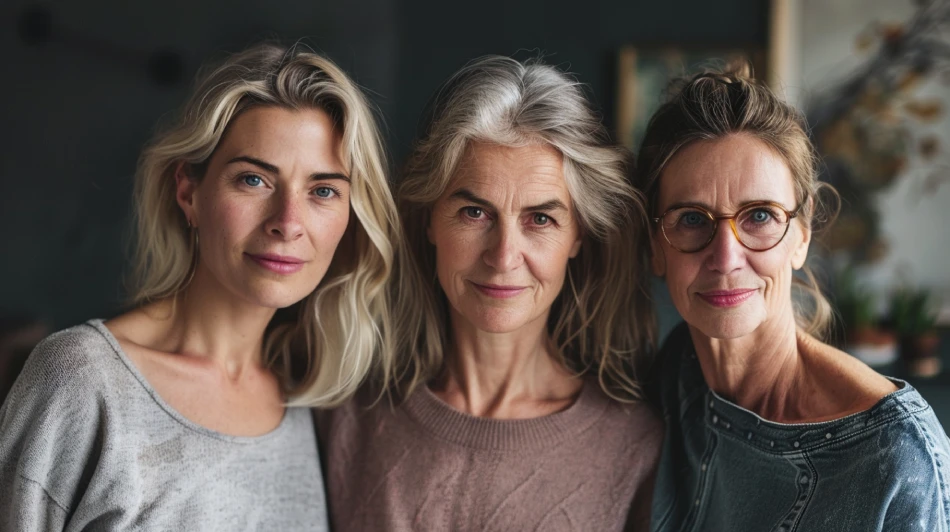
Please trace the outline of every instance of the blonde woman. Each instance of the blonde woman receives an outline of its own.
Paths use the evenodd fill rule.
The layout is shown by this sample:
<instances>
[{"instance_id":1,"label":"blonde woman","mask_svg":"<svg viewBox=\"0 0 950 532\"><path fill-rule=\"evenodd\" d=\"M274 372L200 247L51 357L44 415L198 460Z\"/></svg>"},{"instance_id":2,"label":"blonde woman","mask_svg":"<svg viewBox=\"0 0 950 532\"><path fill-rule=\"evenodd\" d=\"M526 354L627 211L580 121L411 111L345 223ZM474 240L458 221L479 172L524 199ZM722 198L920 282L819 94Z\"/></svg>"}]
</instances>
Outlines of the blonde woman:
<instances>
[{"instance_id":1,"label":"blonde woman","mask_svg":"<svg viewBox=\"0 0 950 532\"><path fill-rule=\"evenodd\" d=\"M327 530L324 495L309 406L330 406L347 398L374 367L386 374L386 362L373 360L375 351L386 352L388 324L385 284L391 268L396 215L385 177L382 151L371 113L358 88L330 61L309 51L264 45L235 55L203 77L177 121L144 150L136 188L137 240L135 309L110 320L94 320L52 335L36 348L0 413L0 528L7 530L247 530Z\"/></svg>"},{"instance_id":2,"label":"blonde woman","mask_svg":"<svg viewBox=\"0 0 950 532\"><path fill-rule=\"evenodd\" d=\"M397 295L402 380L389 392L397 400L393 406L369 393L319 417L330 494L331 521L335 530L621 530L646 530L653 476L662 430L657 418L638 398L641 392L633 369L648 348L651 314L637 281L645 270L638 266L631 239L644 222L639 198L625 179L626 153L610 145L578 82L549 65L490 56L464 67L439 94L427 135L419 141L397 195L410 247L402 258Z\"/></svg>"}]
</instances>

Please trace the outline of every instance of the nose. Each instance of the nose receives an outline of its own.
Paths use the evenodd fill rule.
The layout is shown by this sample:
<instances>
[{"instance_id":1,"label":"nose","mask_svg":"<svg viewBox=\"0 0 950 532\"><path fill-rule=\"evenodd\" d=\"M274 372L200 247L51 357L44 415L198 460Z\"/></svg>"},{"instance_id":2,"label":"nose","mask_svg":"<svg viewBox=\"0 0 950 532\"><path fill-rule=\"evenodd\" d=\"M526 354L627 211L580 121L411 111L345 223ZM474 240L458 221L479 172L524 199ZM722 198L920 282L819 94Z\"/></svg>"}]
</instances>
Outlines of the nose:
<instances>
[{"instance_id":1,"label":"nose","mask_svg":"<svg viewBox=\"0 0 950 532\"><path fill-rule=\"evenodd\" d=\"M734 223L732 219L720 221L715 234L707 249L706 266L712 270L722 273L729 273L742 267L745 263L747 250L740 242Z\"/></svg>"},{"instance_id":2,"label":"nose","mask_svg":"<svg viewBox=\"0 0 950 532\"><path fill-rule=\"evenodd\" d=\"M287 190L274 195L272 201L271 212L265 223L265 231L271 235L286 240L293 240L303 235L304 229L302 220L305 200L299 198L292 191Z\"/></svg>"},{"instance_id":3,"label":"nose","mask_svg":"<svg viewBox=\"0 0 950 532\"><path fill-rule=\"evenodd\" d=\"M498 272L505 272L514 270L524 262L523 254L521 248L521 236L517 228L498 223L491 229L491 242L483 254L483 261Z\"/></svg>"}]
</instances>

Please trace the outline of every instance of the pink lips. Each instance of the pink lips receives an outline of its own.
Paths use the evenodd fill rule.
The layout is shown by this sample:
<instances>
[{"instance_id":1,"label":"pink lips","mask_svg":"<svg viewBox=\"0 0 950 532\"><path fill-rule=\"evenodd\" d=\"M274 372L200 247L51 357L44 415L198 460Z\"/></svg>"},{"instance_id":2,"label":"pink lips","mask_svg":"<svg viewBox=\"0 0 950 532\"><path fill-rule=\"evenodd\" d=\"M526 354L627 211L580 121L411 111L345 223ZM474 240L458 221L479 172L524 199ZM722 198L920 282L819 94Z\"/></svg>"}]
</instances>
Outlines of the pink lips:
<instances>
[{"instance_id":1,"label":"pink lips","mask_svg":"<svg viewBox=\"0 0 950 532\"><path fill-rule=\"evenodd\" d=\"M705 301L715 307L725 308L737 306L744 302L758 291L754 289L736 289L734 290L722 290L703 292L697 294Z\"/></svg>"},{"instance_id":2,"label":"pink lips","mask_svg":"<svg viewBox=\"0 0 950 532\"><path fill-rule=\"evenodd\" d=\"M260 266L270 271L281 274L290 274L298 272L303 268L305 261L291 256L285 256L274 254L252 254L246 253L247 256Z\"/></svg>"},{"instance_id":3,"label":"pink lips","mask_svg":"<svg viewBox=\"0 0 950 532\"><path fill-rule=\"evenodd\" d=\"M471 283L481 293L490 297L503 299L517 296L525 290L525 287L483 284Z\"/></svg>"}]
</instances>

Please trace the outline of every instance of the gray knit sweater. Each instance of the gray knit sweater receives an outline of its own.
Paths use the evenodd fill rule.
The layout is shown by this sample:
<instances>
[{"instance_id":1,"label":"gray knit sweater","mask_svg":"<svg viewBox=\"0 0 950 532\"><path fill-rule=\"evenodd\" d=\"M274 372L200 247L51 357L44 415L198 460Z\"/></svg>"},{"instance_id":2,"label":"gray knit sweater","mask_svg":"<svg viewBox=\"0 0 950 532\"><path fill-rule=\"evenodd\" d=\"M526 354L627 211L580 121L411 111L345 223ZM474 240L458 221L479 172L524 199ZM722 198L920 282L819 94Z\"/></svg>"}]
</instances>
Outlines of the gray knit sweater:
<instances>
[{"instance_id":1,"label":"gray knit sweater","mask_svg":"<svg viewBox=\"0 0 950 532\"><path fill-rule=\"evenodd\" d=\"M261 437L237 437L220 434L190 422L164 402L133 365L100 320L94 320L50 336L35 349L0 412L0 531L62 530L327 530L325 500L311 417L307 409L288 409L278 428Z\"/></svg>"},{"instance_id":2,"label":"gray knit sweater","mask_svg":"<svg viewBox=\"0 0 950 532\"><path fill-rule=\"evenodd\" d=\"M326 467L331 521L334 531L413 531L417 530L462 531L646 531L663 427L657 416L644 404L621 404L605 396L595 380L588 380L576 402L564 411L544 417L522 420L497 420L474 417L453 409L423 387L394 409L384 399L373 406L373 394L361 394L337 410L317 412L318 426Z\"/></svg>"}]
</instances>

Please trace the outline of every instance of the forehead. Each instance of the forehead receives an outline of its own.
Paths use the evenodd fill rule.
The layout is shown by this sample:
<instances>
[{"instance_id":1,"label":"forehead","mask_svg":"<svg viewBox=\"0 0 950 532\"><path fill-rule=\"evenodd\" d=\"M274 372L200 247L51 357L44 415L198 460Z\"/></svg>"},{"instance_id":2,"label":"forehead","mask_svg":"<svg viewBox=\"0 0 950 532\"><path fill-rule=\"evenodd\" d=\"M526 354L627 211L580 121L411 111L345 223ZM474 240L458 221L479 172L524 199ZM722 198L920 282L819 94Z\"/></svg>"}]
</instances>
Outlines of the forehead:
<instances>
[{"instance_id":1,"label":"forehead","mask_svg":"<svg viewBox=\"0 0 950 532\"><path fill-rule=\"evenodd\" d=\"M776 202L794 209L796 201L792 174L784 159L764 142L748 135L733 135L713 141L697 141L687 146L674 156L660 176L658 210L663 210L676 203L696 203L719 209L733 209L752 201L764 200Z\"/></svg>"},{"instance_id":2,"label":"forehead","mask_svg":"<svg viewBox=\"0 0 950 532\"><path fill-rule=\"evenodd\" d=\"M255 106L241 113L231 121L224 136L216 150L228 156L241 155L254 155L279 166L292 160L296 160L318 166L328 166L335 170L341 165L339 153L342 138L329 115L320 108L308 108L296 110L273 106Z\"/></svg>"},{"instance_id":3,"label":"forehead","mask_svg":"<svg viewBox=\"0 0 950 532\"><path fill-rule=\"evenodd\" d=\"M530 196L541 194L553 195L565 198L569 196L564 176L562 156L559 151L548 145L539 143L516 147L510 147L478 142L474 142L469 145L456 170L446 192L450 194L460 188L478 189L481 195Z\"/></svg>"}]
</instances>

